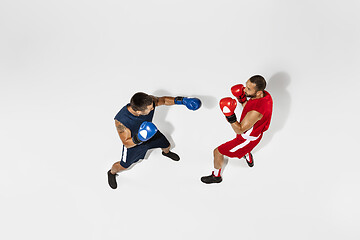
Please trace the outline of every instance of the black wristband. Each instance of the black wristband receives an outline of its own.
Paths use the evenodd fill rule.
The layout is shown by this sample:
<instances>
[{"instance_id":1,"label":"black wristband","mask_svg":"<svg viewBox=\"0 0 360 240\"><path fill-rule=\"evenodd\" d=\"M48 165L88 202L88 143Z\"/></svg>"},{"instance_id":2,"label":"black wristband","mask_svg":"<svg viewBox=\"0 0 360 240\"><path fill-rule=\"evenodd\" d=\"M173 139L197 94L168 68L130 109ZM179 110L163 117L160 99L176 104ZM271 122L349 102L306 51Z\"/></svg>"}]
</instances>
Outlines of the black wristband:
<instances>
[{"instance_id":1,"label":"black wristband","mask_svg":"<svg viewBox=\"0 0 360 240\"><path fill-rule=\"evenodd\" d=\"M242 104L246 102L247 100L246 96L244 95L239 97L238 96L238 101Z\"/></svg>"},{"instance_id":2,"label":"black wristband","mask_svg":"<svg viewBox=\"0 0 360 240\"><path fill-rule=\"evenodd\" d=\"M141 141L140 141L136 133L132 138L133 142L137 145L141 144L143 142Z\"/></svg>"},{"instance_id":3,"label":"black wristband","mask_svg":"<svg viewBox=\"0 0 360 240\"><path fill-rule=\"evenodd\" d=\"M177 104L182 104L183 98L185 97L178 96L174 98L174 103Z\"/></svg>"},{"instance_id":4,"label":"black wristband","mask_svg":"<svg viewBox=\"0 0 360 240\"><path fill-rule=\"evenodd\" d=\"M226 116L227 119L230 124L231 124L237 121L237 118L235 114L234 114L230 116Z\"/></svg>"}]
</instances>

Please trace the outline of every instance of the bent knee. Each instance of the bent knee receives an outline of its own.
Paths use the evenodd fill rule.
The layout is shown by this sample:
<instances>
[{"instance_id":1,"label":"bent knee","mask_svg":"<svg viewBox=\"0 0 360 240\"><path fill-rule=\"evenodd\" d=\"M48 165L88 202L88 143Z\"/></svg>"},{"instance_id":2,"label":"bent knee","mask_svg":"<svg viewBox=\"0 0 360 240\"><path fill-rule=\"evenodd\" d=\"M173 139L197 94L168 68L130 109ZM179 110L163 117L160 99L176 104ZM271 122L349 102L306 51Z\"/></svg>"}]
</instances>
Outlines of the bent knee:
<instances>
[{"instance_id":1,"label":"bent knee","mask_svg":"<svg viewBox=\"0 0 360 240\"><path fill-rule=\"evenodd\" d=\"M125 170L130 166L125 166L121 163L123 162L118 162L114 164L114 168L115 166L119 171L124 170Z\"/></svg>"},{"instance_id":2,"label":"bent knee","mask_svg":"<svg viewBox=\"0 0 360 240\"><path fill-rule=\"evenodd\" d=\"M170 149L171 148L171 144L169 143L168 147L162 148L165 149Z\"/></svg>"}]
</instances>

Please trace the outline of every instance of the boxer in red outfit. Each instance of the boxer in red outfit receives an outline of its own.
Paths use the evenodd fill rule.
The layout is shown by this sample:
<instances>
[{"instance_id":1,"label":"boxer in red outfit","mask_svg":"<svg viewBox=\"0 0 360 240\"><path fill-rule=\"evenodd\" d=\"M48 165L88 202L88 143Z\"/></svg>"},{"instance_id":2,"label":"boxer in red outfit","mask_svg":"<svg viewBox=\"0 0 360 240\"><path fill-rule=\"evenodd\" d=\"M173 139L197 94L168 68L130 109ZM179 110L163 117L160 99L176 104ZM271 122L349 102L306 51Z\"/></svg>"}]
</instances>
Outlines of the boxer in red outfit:
<instances>
[{"instance_id":1,"label":"boxer in red outfit","mask_svg":"<svg viewBox=\"0 0 360 240\"><path fill-rule=\"evenodd\" d=\"M220 108L236 134L235 138L221 145L214 150L214 169L211 175L202 177L201 181L207 184L215 183L219 183L222 181L221 172L224 160L224 155L229 157L242 159L244 157L250 167L254 167L254 161L251 152L254 147L259 143L264 133L269 127L271 119L273 102L270 94L266 90L265 92L266 83L265 79L259 75L255 75L248 80L245 87L241 84L236 85L231 88L232 93L237 99L243 108L243 110L239 122L235 114L237 103L235 99L228 97L220 100Z\"/></svg>"}]
</instances>

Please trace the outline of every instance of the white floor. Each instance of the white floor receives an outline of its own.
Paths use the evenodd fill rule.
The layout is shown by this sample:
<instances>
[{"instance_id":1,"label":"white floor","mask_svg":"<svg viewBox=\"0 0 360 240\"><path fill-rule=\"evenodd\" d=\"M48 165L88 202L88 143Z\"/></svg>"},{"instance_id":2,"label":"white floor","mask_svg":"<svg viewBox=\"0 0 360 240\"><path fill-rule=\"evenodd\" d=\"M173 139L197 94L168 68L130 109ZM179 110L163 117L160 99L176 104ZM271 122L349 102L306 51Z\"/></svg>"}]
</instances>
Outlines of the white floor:
<instances>
[{"instance_id":1,"label":"white floor","mask_svg":"<svg viewBox=\"0 0 360 240\"><path fill-rule=\"evenodd\" d=\"M182 239L274 239L279 240L360 239L360 209L358 136L359 130L360 20L358 16L360 4L357 0L311 1L250 0L234 1L178 1L174 0L134 1L47 1L1 0L0 5L0 200L0 239L19 239ZM219 109L218 102L222 97L231 96L230 86L244 82L253 74L262 74L268 81L268 90L274 98L274 113L271 127L254 153L256 167L249 169L243 160L230 159L224 173L224 181L217 185L203 185L199 178L212 170L212 149L235 136ZM106 172L120 157L122 145L114 127L113 117L137 90L160 96L195 96L202 99L203 107L194 113L183 106L160 107L156 110L154 123L168 137L181 158L179 163L164 158L159 150L151 151L147 158L118 177L119 189L113 190L107 185Z\"/></svg>"}]
</instances>

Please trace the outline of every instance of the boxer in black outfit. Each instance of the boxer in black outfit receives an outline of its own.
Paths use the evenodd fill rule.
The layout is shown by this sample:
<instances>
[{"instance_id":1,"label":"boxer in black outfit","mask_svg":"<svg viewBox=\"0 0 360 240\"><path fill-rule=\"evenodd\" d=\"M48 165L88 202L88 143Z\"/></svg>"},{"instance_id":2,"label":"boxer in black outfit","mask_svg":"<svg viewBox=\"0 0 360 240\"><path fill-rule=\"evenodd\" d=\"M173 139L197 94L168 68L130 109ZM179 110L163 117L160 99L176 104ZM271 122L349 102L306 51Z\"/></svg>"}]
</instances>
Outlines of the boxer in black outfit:
<instances>
[{"instance_id":1,"label":"boxer in black outfit","mask_svg":"<svg viewBox=\"0 0 360 240\"><path fill-rule=\"evenodd\" d=\"M154 148L161 148L163 155L170 158L175 161L179 161L180 159L178 155L170 151L170 143L166 138L156 127L152 122L155 109L157 106L166 105L182 104L191 110L196 110L201 107L201 102L199 98L173 97L157 97L146 94L147 93L137 92L131 99L130 103L123 107L114 118L117 131L123 144L123 150L121 160L113 164L112 168L108 172L108 182L111 188L116 189L117 187L116 177L118 172L126 169L134 163L144 158L147 151Z\"/></svg>"}]
</instances>

